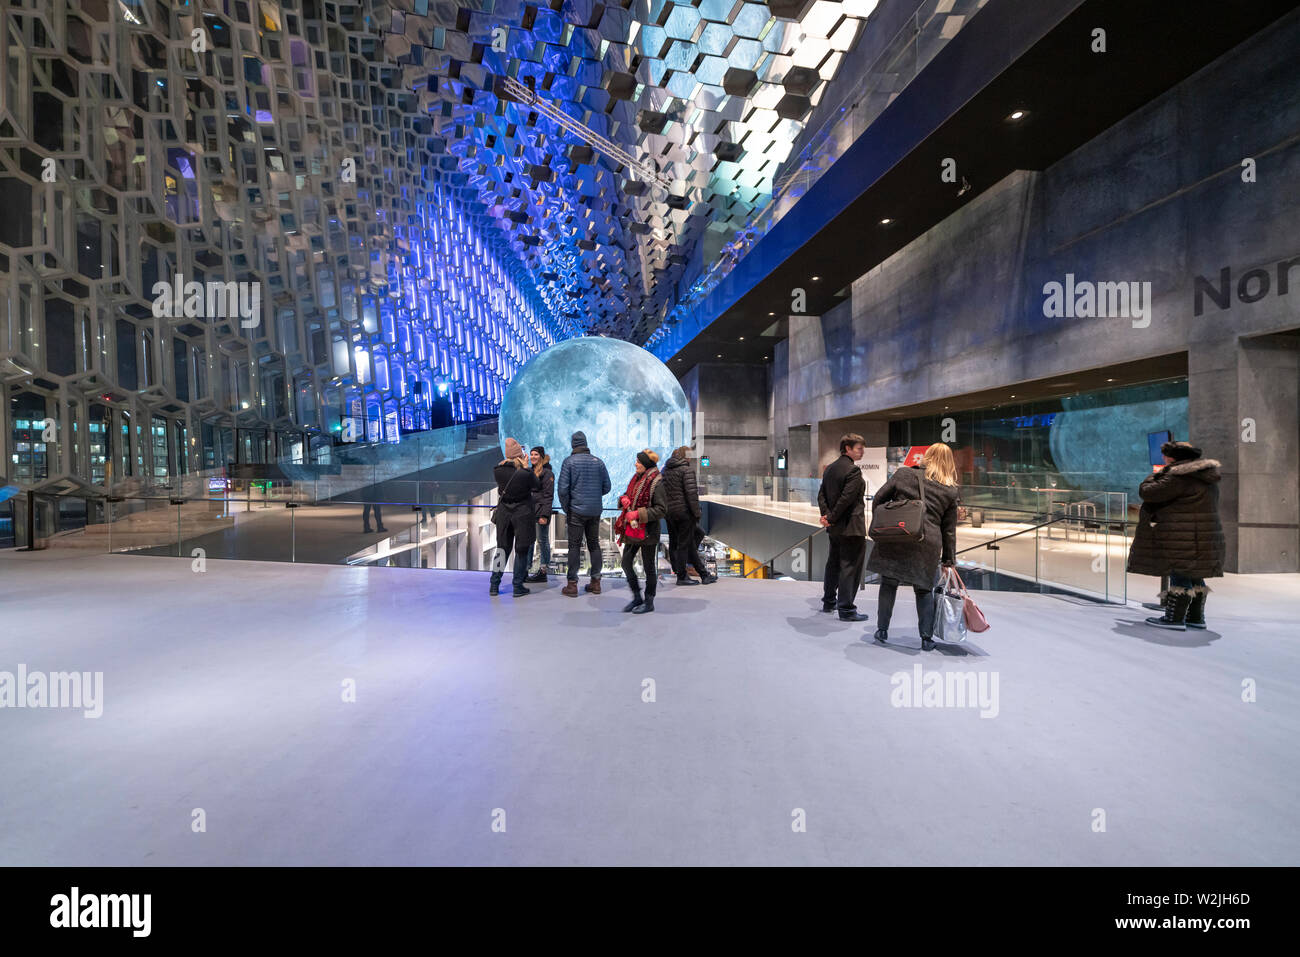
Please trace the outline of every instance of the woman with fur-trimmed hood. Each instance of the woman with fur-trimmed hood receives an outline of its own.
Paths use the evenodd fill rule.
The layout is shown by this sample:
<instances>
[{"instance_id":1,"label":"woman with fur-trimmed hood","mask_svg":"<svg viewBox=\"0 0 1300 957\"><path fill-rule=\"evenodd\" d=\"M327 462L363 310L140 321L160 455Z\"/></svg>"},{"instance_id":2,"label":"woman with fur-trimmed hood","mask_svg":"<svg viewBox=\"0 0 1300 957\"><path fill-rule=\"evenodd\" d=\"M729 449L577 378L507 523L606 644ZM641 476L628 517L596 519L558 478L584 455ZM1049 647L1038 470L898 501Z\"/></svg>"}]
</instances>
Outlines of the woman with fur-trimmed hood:
<instances>
[{"instance_id":1,"label":"woman with fur-trimmed hood","mask_svg":"<svg viewBox=\"0 0 1300 957\"><path fill-rule=\"evenodd\" d=\"M1139 492L1143 502L1128 562L1129 573L1169 577L1169 588L1164 600L1165 615L1146 619L1151 624L1177 630L1206 627L1204 613L1207 594L1206 578L1223 576L1226 547L1218 512L1220 462L1203 457L1202 450L1186 442L1166 442L1162 447L1165 466L1142 482Z\"/></svg>"}]
</instances>

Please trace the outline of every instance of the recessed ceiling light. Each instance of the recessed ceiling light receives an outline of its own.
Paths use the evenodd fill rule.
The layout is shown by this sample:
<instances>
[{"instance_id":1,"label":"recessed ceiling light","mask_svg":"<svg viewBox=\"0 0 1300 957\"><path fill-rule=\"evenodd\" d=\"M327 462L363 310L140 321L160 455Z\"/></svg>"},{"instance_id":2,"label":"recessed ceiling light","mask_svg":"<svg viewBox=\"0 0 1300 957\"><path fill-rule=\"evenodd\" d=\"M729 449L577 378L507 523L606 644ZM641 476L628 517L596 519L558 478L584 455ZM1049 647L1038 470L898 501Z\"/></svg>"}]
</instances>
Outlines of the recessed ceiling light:
<instances>
[{"instance_id":1,"label":"recessed ceiling light","mask_svg":"<svg viewBox=\"0 0 1300 957\"><path fill-rule=\"evenodd\" d=\"M770 316L774 316L775 314L775 313L770 311L768 314Z\"/></svg>"},{"instance_id":2,"label":"recessed ceiling light","mask_svg":"<svg viewBox=\"0 0 1300 957\"><path fill-rule=\"evenodd\" d=\"M1112 378L1109 378L1105 381L1110 382L1116 381Z\"/></svg>"},{"instance_id":3,"label":"recessed ceiling light","mask_svg":"<svg viewBox=\"0 0 1300 957\"><path fill-rule=\"evenodd\" d=\"M1021 110L1017 110L1008 115L1007 120L1016 121L1023 119L1027 115L1027 111Z\"/></svg>"},{"instance_id":4,"label":"recessed ceiling light","mask_svg":"<svg viewBox=\"0 0 1300 957\"><path fill-rule=\"evenodd\" d=\"M1016 398L1016 396L1017 395L1013 394L1009 397L1012 398Z\"/></svg>"},{"instance_id":5,"label":"recessed ceiling light","mask_svg":"<svg viewBox=\"0 0 1300 957\"><path fill-rule=\"evenodd\" d=\"M722 358L722 354L717 354L716 358Z\"/></svg>"},{"instance_id":6,"label":"recessed ceiling light","mask_svg":"<svg viewBox=\"0 0 1300 957\"><path fill-rule=\"evenodd\" d=\"M742 335L740 338L739 336L739 341L744 341L744 337Z\"/></svg>"},{"instance_id":7,"label":"recessed ceiling light","mask_svg":"<svg viewBox=\"0 0 1300 957\"><path fill-rule=\"evenodd\" d=\"M880 220L880 225L888 225L893 222L893 218L886 217Z\"/></svg>"},{"instance_id":8,"label":"recessed ceiling light","mask_svg":"<svg viewBox=\"0 0 1300 957\"><path fill-rule=\"evenodd\" d=\"M821 277L819 276L815 276L815 275L810 278L814 281L819 281Z\"/></svg>"}]
</instances>

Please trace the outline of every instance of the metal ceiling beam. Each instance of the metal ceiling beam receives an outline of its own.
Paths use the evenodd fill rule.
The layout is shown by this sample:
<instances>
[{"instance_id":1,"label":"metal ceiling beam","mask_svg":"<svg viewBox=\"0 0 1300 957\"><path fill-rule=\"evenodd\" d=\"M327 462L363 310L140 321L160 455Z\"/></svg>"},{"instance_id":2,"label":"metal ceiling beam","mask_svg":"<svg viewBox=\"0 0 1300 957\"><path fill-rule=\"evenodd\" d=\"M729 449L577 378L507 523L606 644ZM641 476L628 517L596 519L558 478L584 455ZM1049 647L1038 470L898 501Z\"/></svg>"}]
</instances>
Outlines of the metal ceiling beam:
<instances>
[{"instance_id":1,"label":"metal ceiling beam","mask_svg":"<svg viewBox=\"0 0 1300 957\"><path fill-rule=\"evenodd\" d=\"M512 77L502 76L496 78L502 90L512 98L534 109L605 155L639 173L644 180L655 183L671 196L675 180L663 175L655 168L643 162L619 146L537 95L535 91Z\"/></svg>"}]
</instances>

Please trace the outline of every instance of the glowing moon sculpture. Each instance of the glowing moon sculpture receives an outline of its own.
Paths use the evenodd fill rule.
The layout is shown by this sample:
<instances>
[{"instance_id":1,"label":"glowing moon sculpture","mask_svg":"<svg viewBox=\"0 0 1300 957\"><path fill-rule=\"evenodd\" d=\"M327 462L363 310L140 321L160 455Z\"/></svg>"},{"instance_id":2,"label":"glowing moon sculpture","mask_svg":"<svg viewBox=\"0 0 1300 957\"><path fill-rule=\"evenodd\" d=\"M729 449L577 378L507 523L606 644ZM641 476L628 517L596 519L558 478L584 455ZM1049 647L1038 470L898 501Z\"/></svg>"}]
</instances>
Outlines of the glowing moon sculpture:
<instances>
[{"instance_id":1,"label":"glowing moon sculpture","mask_svg":"<svg viewBox=\"0 0 1300 957\"><path fill-rule=\"evenodd\" d=\"M612 492L605 497L605 507L614 507L635 469L635 453L647 447L659 453L662 465L676 447L691 444L691 414L684 391L667 366L651 353L626 341L599 337L582 337L561 341L528 361L514 378L503 397L499 423L502 445L507 437L517 438L526 451L537 444L545 447L558 478L563 459L570 453L570 437L576 430L585 432L591 452L604 460L611 476Z\"/></svg>"}]
</instances>

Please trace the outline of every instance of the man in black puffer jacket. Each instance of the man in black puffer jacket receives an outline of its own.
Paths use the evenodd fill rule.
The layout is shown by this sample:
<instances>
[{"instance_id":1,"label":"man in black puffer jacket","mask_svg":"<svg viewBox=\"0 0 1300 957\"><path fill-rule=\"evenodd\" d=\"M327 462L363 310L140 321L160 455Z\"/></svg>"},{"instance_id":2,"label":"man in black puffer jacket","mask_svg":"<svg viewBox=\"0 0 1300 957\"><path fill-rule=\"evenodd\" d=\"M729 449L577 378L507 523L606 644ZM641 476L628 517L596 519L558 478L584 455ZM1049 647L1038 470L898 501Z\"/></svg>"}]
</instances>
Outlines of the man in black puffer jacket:
<instances>
[{"instance_id":1,"label":"man in black puffer jacket","mask_svg":"<svg viewBox=\"0 0 1300 957\"><path fill-rule=\"evenodd\" d=\"M1138 492L1143 502L1128 562L1129 573L1169 577L1164 616L1145 619L1148 623L1175 630L1207 628L1204 612L1208 590L1204 579L1222 576L1226 550L1225 540L1218 513L1220 462L1202 457L1202 450L1186 442L1166 442L1161 449L1166 466L1143 481Z\"/></svg>"},{"instance_id":2,"label":"man in black puffer jacket","mask_svg":"<svg viewBox=\"0 0 1300 957\"><path fill-rule=\"evenodd\" d=\"M670 546L673 550L672 563L679 585L693 585L697 583L689 577L687 565L693 566L704 584L716 583L717 577L709 574L696 544L695 529L701 515L696 476L688 460L690 450L685 445L676 449L661 471L662 480L667 500L667 519L670 529Z\"/></svg>"}]
</instances>

